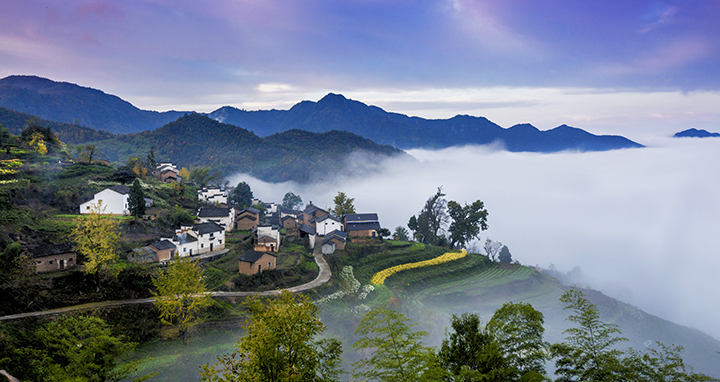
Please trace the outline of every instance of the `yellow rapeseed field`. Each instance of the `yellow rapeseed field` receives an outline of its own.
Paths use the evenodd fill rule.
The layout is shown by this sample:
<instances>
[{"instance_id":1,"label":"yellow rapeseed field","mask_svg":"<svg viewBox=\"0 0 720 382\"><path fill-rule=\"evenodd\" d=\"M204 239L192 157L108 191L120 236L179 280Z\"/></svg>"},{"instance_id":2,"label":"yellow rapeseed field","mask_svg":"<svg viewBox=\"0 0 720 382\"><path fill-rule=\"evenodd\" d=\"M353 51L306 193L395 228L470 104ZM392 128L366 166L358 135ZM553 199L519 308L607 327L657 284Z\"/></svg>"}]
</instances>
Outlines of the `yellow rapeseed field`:
<instances>
[{"instance_id":1,"label":"yellow rapeseed field","mask_svg":"<svg viewBox=\"0 0 720 382\"><path fill-rule=\"evenodd\" d=\"M468 254L464 249L459 252L448 252L436 258L419 262L397 265L378 272L371 277L371 284L383 284L386 278L398 272L409 269L417 268L439 264L459 259L464 257Z\"/></svg>"}]
</instances>

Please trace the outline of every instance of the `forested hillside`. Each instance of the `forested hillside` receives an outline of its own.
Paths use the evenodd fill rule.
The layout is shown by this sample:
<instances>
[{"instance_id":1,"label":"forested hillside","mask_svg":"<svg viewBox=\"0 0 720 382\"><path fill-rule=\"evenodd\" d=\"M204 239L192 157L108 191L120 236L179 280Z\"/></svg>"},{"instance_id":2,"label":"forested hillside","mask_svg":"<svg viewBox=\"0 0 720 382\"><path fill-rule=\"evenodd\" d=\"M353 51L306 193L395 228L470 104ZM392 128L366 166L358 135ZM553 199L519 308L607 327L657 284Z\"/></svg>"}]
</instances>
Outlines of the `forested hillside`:
<instances>
[{"instance_id":1,"label":"forested hillside","mask_svg":"<svg viewBox=\"0 0 720 382\"><path fill-rule=\"evenodd\" d=\"M241 172L247 173L266 181L277 182L292 180L305 183L312 179L326 179L340 174L353 152L363 152L381 157L405 155L402 151L389 146L383 146L356 135L342 131L332 131L324 133L314 133L297 130L280 133L263 139L243 128L218 122L200 114L193 113L184 116L156 130L118 137L93 143L108 160L124 162L128 157L142 155L154 147L159 160L169 160L181 166L206 166L225 175Z\"/></svg>"}]
</instances>

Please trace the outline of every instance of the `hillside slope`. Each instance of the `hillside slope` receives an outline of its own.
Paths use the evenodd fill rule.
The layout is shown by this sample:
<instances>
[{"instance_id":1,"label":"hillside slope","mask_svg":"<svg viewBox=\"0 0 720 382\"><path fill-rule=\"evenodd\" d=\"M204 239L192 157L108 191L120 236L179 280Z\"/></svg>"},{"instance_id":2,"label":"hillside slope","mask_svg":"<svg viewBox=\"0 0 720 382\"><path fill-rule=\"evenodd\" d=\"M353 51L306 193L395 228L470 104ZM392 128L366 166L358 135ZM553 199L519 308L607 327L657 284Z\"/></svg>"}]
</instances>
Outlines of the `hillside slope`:
<instances>
[{"instance_id":1,"label":"hillside slope","mask_svg":"<svg viewBox=\"0 0 720 382\"><path fill-rule=\"evenodd\" d=\"M197 166L208 167L226 176L239 172L247 173L265 181L278 182L290 180L307 183L312 179L327 179L338 175L353 153L360 152L384 158L407 155L402 151L389 146L382 146L362 137L343 131L333 131L322 133L293 130L262 138L247 130L233 125L220 123L201 114L193 113L184 116L156 130L121 136L115 138L94 142L108 160L122 162L133 156L144 156L153 146L158 159L171 161L182 167ZM373 166L365 166L358 171L371 170Z\"/></svg>"}]
</instances>

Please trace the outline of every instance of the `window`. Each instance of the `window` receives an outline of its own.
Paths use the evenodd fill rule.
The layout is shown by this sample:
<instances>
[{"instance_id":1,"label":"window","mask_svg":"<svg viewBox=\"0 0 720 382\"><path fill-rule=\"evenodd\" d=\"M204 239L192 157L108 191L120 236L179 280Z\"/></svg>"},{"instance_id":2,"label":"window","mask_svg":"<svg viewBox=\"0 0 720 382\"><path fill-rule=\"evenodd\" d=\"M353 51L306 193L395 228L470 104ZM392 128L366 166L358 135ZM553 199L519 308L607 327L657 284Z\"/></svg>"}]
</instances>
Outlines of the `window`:
<instances>
[{"instance_id":1,"label":"window","mask_svg":"<svg viewBox=\"0 0 720 382\"><path fill-rule=\"evenodd\" d=\"M268 268L270 268L272 264L270 263L272 262L268 262Z\"/></svg>"},{"instance_id":2,"label":"window","mask_svg":"<svg viewBox=\"0 0 720 382\"><path fill-rule=\"evenodd\" d=\"M200 248L204 248L204 244L201 244Z\"/></svg>"}]
</instances>

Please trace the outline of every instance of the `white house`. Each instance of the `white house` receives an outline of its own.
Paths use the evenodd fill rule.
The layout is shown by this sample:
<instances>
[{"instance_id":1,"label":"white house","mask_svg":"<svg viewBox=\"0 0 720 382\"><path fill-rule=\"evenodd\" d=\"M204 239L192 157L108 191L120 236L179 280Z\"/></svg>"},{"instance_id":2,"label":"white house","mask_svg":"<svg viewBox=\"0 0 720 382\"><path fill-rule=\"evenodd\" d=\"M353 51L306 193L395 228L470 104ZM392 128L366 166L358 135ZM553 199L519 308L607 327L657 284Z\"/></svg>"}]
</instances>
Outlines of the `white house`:
<instances>
[{"instance_id":1,"label":"white house","mask_svg":"<svg viewBox=\"0 0 720 382\"><path fill-rule=\"evenodd\" d=\"M175 235L172 239L168 239L176 248L176 254L181 257L194 256L199 254L221 250L225 248L225 231L221 226L214 222L209 222L201 223L190 226L183 226L177 230Z\"/></svg>"},{"instance_id":2,"label":"white house","mask_svg":"<svg viewBox=\"0 0 720 382\"><path fill-rule=\"evenodd\" d=\"M211 204L227 204L227 200L228 196L226 191L218 187L204 187L198 191L198 198L200 202Z\"/></svg>"},{"instance_id":3,"label":"white house","mask_svg":"<svg viewBox=\"0 0 720 382\"><path fill-rule=\"evenodd\" d=\"M316 231L317 235L323 236L331 232L336 230L343 231L343 225L340 218L330 214L315 218L310 221L310 222L315 224Z\"/></svg>"},{"instance_id":4,"label":"white house","mask_svg":"<svg viewBox=\"0 0 720 382\"><path fill-rule=\"evenodd\" d=\"M235 209L231 207L232 208L214 207L201 207L198 212L197 216L201 223L207 222L211 221L216 223L222 227L227 231L232 230L235 224Z\"/></svg>"},{"instance_id":5,"label":"white house","mask_svg":"<svg viewBox=\"0 0 720 382\"><path fill-rule=\"evenodd\" d=\"M280 233L278 228L270 225L260 225L255 228L255 251L271 252L275 252L279 249L280 243Z\"/></svg>"},{"instance_id":6,"label":"white house","mask_svg":"<svg viewBox=\"0 0 720 382\"><path fill-rule=\"evenodd\" d=\"M92 199L85 202L80 205L80 214L88 214L92 212L93 206L98 204L98 202L102 201L102 205L105 207L104 211L98 211L103 214L122 215L129 214L128 200L130 188L124 185L117 185L105 189L95 194Z\"/></svg>"}]
</instances>

